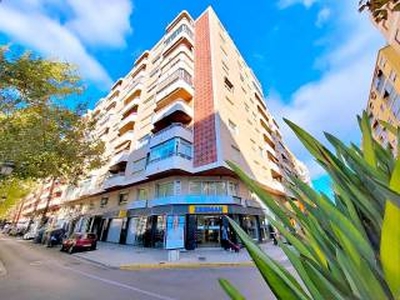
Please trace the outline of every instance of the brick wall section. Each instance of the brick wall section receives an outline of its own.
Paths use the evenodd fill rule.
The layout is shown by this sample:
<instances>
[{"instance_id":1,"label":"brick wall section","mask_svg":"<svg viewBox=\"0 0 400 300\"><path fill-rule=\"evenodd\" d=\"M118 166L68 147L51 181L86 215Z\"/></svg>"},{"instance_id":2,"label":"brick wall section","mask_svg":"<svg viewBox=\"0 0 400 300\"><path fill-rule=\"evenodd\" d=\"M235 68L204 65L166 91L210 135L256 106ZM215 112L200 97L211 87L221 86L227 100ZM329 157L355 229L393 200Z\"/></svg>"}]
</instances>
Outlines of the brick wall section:
<instances>
[{"instance_id":1,"label":"brick wall section","mask_svg":"<svg viewBox=\"0 0 400 300\"><path fill-rule=\"evenodd\" d=\"M194 64L195 68L194 85L195 89L194 102L194 167L206 165L217 161L215 118L212 77L211 52L210 41L209 16L207 12L196 21L195 28L195 60Z\"/></svg>"}]
</instances>

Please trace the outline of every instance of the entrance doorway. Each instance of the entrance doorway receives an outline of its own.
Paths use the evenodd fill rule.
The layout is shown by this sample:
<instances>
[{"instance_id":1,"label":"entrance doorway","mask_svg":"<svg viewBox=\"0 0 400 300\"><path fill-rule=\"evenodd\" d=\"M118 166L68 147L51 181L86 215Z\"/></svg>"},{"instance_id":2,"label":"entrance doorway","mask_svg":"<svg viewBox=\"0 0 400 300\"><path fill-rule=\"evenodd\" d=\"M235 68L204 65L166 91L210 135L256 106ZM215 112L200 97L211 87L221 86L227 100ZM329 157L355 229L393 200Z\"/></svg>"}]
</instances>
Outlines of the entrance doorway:
<instances>
[{"instance_id":1,"label":"entrance doorway","mask_svg":"<svg viewBox=\"0 0 400 300\"><path fill-rule=\"evenodd\" d=\"M220 236L220 232L222 221L222 217L214 215L197 215L196 220L196 243L198 247L221 247Z\"/></svg>"}]
</instances>

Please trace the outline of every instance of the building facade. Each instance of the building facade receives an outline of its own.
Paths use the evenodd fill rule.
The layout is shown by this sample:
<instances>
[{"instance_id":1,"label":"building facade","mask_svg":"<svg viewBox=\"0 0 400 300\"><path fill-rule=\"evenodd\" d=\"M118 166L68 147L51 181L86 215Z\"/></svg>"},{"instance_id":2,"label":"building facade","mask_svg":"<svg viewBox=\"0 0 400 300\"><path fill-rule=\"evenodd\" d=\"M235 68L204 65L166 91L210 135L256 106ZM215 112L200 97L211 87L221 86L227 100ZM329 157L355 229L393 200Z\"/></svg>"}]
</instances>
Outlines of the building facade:
<instances>
[{"instance_id":1,"label":"building facade","mask_svg":"<svg viewBox=\"0 0 400 300\"><path fill-rule=\"evenodd\" d=\"M400 80L398 77L400 74L400 56L392 46L388 45L379 51L375 68L370 95L367 107L371 123L373 135L381 144L390 148L395 152L397 148L397 141L396 136L380 124L379 120L383 120L395 126L400 126Z\"/></svg>"},{"instance_id":2,"label":"building facade","mask_svg":"<svg viewBox=\"0 0 400 300\"><path fill-rule=\"evenodd\" d=\"M278 125L266 106L261 85L243 58L213 10L209 8L195 20L185 11L181 12L166 28L165 34L153 48L144 52L135 62L131 71L115 83L108 95L100 100L90 114L97 119L96 135L105 141L108 163L102 168L93 172L76 187L69 186L63 190L61 207L58 211L58 223L68 224L70 230L96 232L101 240L111 242L152 247L174 247L190 249L203 246L219 246L221 238L220 230L224 222L223 216L229 216L238 221L253 238L260 241L266 238L264 216L267 210L228 167L225 160L235 162L280 202L290 195L283 185L289 174L309 181L307 168L297 160L284 143Z\"/></svg>"}]
</instances>

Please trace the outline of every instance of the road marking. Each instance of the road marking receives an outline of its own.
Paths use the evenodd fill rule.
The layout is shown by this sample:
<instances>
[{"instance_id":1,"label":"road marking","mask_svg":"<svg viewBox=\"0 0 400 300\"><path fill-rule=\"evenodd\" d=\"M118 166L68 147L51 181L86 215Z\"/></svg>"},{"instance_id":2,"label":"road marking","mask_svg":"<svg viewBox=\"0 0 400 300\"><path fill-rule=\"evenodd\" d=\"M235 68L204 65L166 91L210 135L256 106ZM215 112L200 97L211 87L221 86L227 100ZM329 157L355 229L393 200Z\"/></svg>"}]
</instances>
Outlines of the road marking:
<instances>
[{"instance_id":1,"label":"road marking","mask_svg":"<svg viewBox=\"0 0 400 300\"><path fill-rule=\"evenodd\" d=\"M106 283L119 287L127 289L141 293L158 299L165 300L176 300L176 299L166 296L155 293L148 291L129 285L125 284L115 281L104 278L94 275L81 271L71 268L57 264L60 268L66 269L72 272L77 273L83 276Z\"/></svg>"},{"instance_id":2,"label":"road marking","mask_svg":"<svg viewBox=\"0 0 400 300\"><path fill-rule=\"evenodd\" d=\"M34 266L38 266L42 265L42 262L40 261L34 261L30 263L29 264L29 265Z\"/></svg>"}]
</instances>

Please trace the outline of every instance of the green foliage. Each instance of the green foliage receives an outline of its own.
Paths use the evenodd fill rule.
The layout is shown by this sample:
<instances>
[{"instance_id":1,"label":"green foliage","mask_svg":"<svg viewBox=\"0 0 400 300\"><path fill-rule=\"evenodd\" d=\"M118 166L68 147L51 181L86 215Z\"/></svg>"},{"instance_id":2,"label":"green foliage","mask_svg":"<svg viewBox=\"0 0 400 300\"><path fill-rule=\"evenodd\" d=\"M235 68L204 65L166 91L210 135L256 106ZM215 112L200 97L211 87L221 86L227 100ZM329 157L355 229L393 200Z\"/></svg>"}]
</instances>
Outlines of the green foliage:
<instances>
[{"instance_id":1,"label":"green foliage","mask_svg":"<svg viewBox=\"0 0 400 300\"><path fill-rule=\"evenodd\" d=\"M82 116L83 104L78 102L75 109L70 109L63 103L67 98L81 91L80 79L74 67L67 63L47 60L35 56L30 53L19 55L3 46L0 50L0 161L13 161L16 166L12 176L21 180L28 179L60 178L75 181L88 170L99 167L103 162L101 158L104 148L103 142L94 137L91 133L94 128L94 120Z\"/></svg>"},{"instance_id":2,"label":"green foliage","mask_svg":"<svg viewBox=\"0 0 400 300\"><path fill-rule=\"evenodd\" d=\"M8 210L19 200L26 196L31 190L34 184L28 181L21 181L14 178L9 178L6 180L0 181L0 219L6 216Z\"/></svg>"},{"instance_id":3,"label":"green foliage","mask_svg":"<svg viewBox=\"0 0 400 300\"><path fill-rule=\"evenodd\" d=\"M380 22L388 19L388 15L390 11L400 11L400 0L360 0L359 3L359 11L361 11L368 10L371 14L375 21L379 23Z\"/></svg>"},{"instance_id":4,"label":"green foliage","mask_svg":"<svg viewBox=\"0 0 400 300\"><path fill-rule=\"evenodd\" d=\"M234 163L227 163L247 185L270 209L277 218L269 220L289 244L278 242L304 284L299 285L293 276L261 250L233 220L229 220L244 244L264 279L278 299L400 299L400 155L396 159L391 151L383 148L372 136L368 117L365 112L359 119L360 128L363 136L362 150L353 144L347 146L334 136L326 133L326 137L335 151L331 151L294 123L285 120L303 144L330 176L332 181L333 199L316 191L295 177L290 179L292 184L288 187L304 209L300 209L293 199L287 198L290 207L273 199L268 193L263 190ZM290 224L290 217L302 228L296 231ZM400 138L400 128L387 128L393 132ZM233 300L235 294L231 287L229 294Z\"/></svg>"}]
</instances>

